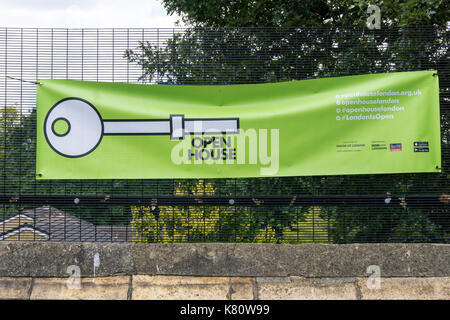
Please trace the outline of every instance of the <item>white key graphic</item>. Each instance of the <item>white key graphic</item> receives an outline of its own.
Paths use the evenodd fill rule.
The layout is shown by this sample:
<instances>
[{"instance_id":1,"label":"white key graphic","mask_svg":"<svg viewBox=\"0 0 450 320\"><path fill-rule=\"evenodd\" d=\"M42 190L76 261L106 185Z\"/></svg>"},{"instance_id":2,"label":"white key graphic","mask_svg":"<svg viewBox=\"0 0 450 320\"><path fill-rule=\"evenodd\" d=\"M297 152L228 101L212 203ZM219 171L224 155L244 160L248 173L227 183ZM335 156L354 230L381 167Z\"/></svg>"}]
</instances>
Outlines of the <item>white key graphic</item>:
<instances>
[{"instance_id":1,"label":"white key graphic","mask_svg":"<svg viewBox=\"0 0 450 320\"><path fill-rule=\"evenodd\" d=\"M183 139L185 134L235 134L239 132L239 118L193 118L185 119L183 115L170 115L170 119L105 120L104 121L95 107L85 100L78 98L66 98L55 104L49 111L44 122L44 133L48 143L54 151L63 156L74 158L85 156L95 150L100 143L104 135L170 135L172 140ZM59 132L55 127L60 122L65 124L65 132Z\"/></svg>"}]
</instances>

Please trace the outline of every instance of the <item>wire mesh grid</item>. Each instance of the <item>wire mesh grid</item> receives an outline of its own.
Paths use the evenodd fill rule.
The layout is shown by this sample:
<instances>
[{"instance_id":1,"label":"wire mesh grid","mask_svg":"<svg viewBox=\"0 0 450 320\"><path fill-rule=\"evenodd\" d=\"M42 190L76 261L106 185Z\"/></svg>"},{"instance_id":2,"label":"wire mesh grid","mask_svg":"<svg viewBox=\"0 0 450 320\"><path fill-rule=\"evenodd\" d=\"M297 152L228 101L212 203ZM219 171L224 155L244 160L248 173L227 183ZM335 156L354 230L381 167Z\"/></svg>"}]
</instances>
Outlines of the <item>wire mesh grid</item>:
<instances>
[{"instance_id":1,"label":"wire mesh grid","mask_svg":"<svg viewBox=\"0 0 450 320\"><path fill-rule=\"evenodd\" d=\"M237 28L143 29L62 29L0 28L0 240L135 242L254 242L299 243L404 242L450 242L449 127L450 102L449 26L436 27L400 27L371 30L357 27ZM440 89L442 156L442 173L395 174L235 179L141 180L35 180L36 117L35 110L36 86L33 82L39 79L65 79L114 82L168 84L228 84L261 83L384 72L430 70L438 70Z\"/></svg>"}]
</instances>

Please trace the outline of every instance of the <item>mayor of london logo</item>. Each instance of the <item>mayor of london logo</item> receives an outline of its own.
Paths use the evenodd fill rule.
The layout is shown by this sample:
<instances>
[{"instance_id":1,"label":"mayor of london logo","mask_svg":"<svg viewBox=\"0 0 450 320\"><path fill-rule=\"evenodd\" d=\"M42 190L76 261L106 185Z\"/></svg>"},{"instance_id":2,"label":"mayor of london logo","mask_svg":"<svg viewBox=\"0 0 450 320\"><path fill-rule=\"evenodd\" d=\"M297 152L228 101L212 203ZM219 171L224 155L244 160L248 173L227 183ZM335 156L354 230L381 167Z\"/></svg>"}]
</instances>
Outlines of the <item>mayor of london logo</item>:
<instances>
[{"instance_id":1,"label":"mayor of london logo","mask_svg":"<svg viewBox=\"0 0 450 320\"><path fill-rule=\"evenodd\" d=\"M75 158L86 156L97 148L105 135L170 135L171 140L183 140L185 135L196 134L239 134L239 118L186 118L182 115L170 115L169 119L103 119L97 109L89 102L80 98L65 98L56 103L47 113L44 123L44 132L47 143L56 152L64 157Z\"/></svg>"}]
</instances>

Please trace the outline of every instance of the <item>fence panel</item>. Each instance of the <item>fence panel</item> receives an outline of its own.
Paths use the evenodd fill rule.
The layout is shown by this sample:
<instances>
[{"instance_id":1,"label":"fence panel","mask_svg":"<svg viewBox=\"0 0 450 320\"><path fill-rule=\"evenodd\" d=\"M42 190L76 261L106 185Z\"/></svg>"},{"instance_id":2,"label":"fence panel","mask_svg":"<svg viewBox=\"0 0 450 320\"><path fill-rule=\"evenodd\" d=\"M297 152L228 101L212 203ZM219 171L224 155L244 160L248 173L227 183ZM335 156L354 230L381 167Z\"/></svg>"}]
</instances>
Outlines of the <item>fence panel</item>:
<instances>
[{"instance_id":1,"label":"fence panel","mask_svg":"<svg viewBox=\"0 0 450 320\"><path fill-rule=\"evenodd\" d=\"M306 27L275 29L266 28L122 29L40 29L0 28L0 240L183 242L347 243L356 242L450 242L449 128L450 104L449 26L436 27L401 27L372 30L357 27L335 28ZM437 69L440 81L442 156L442 172L426 174L394 174L238 179L174 180L35 180L36 129L35 124L35 80L40 79L64 79L137 83L192 84L234 84L274 82L384 72L426 70Z\"/></svg>"}]
</instances>

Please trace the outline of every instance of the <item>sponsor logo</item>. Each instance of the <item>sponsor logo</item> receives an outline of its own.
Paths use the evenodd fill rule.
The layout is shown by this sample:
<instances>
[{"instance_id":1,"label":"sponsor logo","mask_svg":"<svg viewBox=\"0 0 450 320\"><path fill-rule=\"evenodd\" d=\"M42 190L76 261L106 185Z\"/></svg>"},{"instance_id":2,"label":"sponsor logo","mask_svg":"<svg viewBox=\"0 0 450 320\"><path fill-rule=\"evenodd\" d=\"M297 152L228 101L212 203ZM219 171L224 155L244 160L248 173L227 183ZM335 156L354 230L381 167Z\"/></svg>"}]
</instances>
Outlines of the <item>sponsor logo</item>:
<instances>
[{"instance_id":1,"label":"sponsor logo","mask_svg":"<svg viewBox=\"0 0 450 320\"><path fill-rule=\"evenodd\" d=\"M387 150L387 145L384 143L372 143L371 146L371 150Z\"/></svg>"},{"instance_id":2,"label":"sponsor logo","mask_svg":"<svg viewBox=\"0 0 450 320\"><path fill-rule=\"evenodd\" d=\"M402 144L400 143L392 143L394 144L390 144L390 151L402 151Z\"/></svg>"}]
</instances>

